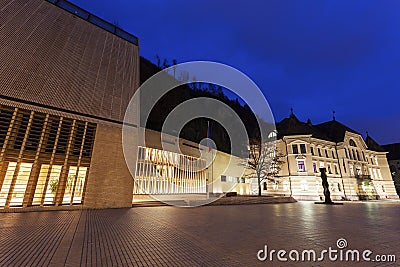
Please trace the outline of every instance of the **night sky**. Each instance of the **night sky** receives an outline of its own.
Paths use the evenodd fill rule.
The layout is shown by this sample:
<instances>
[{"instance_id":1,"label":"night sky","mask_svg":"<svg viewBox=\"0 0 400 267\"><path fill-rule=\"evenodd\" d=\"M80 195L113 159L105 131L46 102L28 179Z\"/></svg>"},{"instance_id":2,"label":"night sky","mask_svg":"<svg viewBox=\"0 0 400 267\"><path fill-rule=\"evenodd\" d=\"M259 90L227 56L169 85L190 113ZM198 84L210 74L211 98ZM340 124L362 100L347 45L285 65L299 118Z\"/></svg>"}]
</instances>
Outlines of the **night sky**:
<instances>
[{"instance_id":1,"label":"night sky","mask_svg":"<svg viewBox=\"0 0 400 267\"><path fill-rule=\"evenodd\" d=\"M73 0L72 2L93 13L119 26L140 38L140 54L150 60L156 63L156 54L171 61L176 58L177 63L195 60L209 60L227 64L240 70L254 80L264 93L271 106L276 120L279 121L290 114L291 106L298 118L304 121L310 118L314 124L332 120L332 111L336 110L336 119L364 135L366 131L381 144L400 142L400 2L396 0L378 1L355 1L343 0L321 1L249 0L245 1L219 0L171 0L165 1L137 0Z\"/></svg>"}]
</instances>

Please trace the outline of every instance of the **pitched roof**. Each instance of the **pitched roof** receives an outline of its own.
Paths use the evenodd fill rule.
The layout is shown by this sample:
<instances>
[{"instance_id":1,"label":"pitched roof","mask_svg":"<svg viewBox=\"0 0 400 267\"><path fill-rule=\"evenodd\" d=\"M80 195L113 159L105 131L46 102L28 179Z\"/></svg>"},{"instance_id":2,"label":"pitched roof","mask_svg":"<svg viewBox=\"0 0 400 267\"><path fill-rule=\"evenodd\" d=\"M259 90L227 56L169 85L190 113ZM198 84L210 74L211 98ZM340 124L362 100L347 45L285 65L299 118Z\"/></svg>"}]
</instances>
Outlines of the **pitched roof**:
<instances>
[{"instance_id":1,"label":"pitched roof","mask_svg":"<svg viewBox=\"0 0 400 267\"><path fill-rule=\"evenodd\" d=\"M368 135L367 136L365 140L366 146L367 144L368 149L379 152L385 152L385 150L373 139Z\"/></svg>"},{"instance_id":2,"label":"pitched roof","mask_svg":"<svg viewBox=\"0 0 400 267\"><path fill-rule=\"evenodd\" d=\"M312 134L313 130L311 126L298 120L298 118L292 113L289 118L284 118L281 122L277 123L276 128L278 132L278 135L280 138L284 136L291 135L295 135Z\"/></svg>"},{"instance_id":3,"label":"pitched roof","mask_svg":"<svg viewBox=\"0 0 400 267\"><path fill-rule=\"evenodd\" d=\"M359 133L354 130L335 120L334 120L316 125L315 127L326 134L329 139L330 140L334 142L343 142L346 131L349 132L355 133L360 135Z\"/></svg>"},{"instance_id":4,"label":"pitched roof","mask_svg":"<svg viewBox=\"0 0 400 267\"><path fill-rule=\"evenodd\" d=\"M277 123L276 128L278 132L278 138L282 138L283 136L298 135L304 135L309 134L313 137L337 143L342 141L343 143L346 132L349 132L361 135L360 133L335 120L330 121L316 125L312 125L310 120L306 123L302 122L292 113L289 118L284 118L281 122ZM376 141L369 136L367 136L365 140L368 149L379 152L385 152L386 150L379 145ZM396 144L395 152L391 153L400 160L400 143Z\"/></svg>"},{"instance_id":5,"label":"pitched roof","mask_svg":"<svg viewBox=\"0 0 400 267\"><path fill-rule=\"evenodd\" d=\"M399 160L400 158L400 143L396 143L392 144L382 145L382 148L386 150L384 151L390 152L387 155L388 160Z\"/></svg>"},{"instance_id":6,"label":"pitched roof","mask_svg":"<svg viewBox=\"0 0 400 267\"><path fill-rule=\"evenodd\" d=\"M312 125L311 121L310 120L306 123L302 122L292 113L289 118L284 118L281 122L277 123L276 128L278 132L278 138L282 138L283 136L298 135L304 135L309 134L316 138L322 139L325 140L332 141L325 132L322 131L318 128Z\"/></svg>"}]
</instances>

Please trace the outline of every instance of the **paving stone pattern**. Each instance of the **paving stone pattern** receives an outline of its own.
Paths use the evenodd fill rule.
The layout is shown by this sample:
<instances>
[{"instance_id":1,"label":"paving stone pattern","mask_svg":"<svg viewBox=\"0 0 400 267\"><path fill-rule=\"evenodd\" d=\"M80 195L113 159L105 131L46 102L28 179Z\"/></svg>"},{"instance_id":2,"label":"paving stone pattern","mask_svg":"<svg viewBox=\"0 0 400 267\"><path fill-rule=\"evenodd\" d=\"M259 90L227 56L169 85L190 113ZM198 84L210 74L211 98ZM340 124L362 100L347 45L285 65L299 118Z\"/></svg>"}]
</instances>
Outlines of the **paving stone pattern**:
<instances>
[{"instance_id":1,"label":"paving stone pattern","mask_svg":"<svg viewBox=\"0 0 400 267\"><path fill-rule=\"evenodd\" d=\"M256 253L266 245L271 249L299 250L310 249L320 251L329 247L336 248L337 239L346 238L350 249L371 249L377 254L394 254L400 256L399 222L400 208L399 202L375 203L346 203L342 206L332 206L316 205L310 202L260 205L211 206L195 208L157 207L142 207L127 209L52 211L20 213L0 213L0 266L400 266L393 263L337 262L302 262L302 263L270 261L261 262L257 260Z\"/></svg>"}]
</instances>

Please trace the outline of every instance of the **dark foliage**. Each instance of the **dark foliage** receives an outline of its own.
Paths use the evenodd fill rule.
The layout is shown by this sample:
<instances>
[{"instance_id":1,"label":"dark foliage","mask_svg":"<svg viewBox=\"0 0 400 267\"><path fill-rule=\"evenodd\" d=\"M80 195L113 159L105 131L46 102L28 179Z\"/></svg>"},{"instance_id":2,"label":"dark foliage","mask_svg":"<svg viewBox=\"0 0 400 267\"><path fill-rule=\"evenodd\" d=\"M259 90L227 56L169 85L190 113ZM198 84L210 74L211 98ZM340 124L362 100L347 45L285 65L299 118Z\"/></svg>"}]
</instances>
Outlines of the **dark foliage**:
<instances>
[{"instance_id":1,"label":"dark foliage","mask_svg":"<svg viewBox=\"0 0 400 267\"><path fill-rule=\"evenodd\" d=\"M191 84L178 87L172 90L162 97L157 103L150 114L150 118L147 120L146 127L153 130L161 131L163 123L170 112L178 105L190 99L202 97L214 98L224 103L232 108L241 119L245 126L250 139L260 136L256 117L247 105L242 106L237 99L233 100L229 99L223 92L222 88L211 84L203 84L195 82ZM224 127L215 121L205 118L197 118L186 124L180 133L180 137L194 142L198 143L203 139L207 137L207 122L210 121L210 127L211 137L214 141L218 150L228 153L231 153L230 139ZM140 80L141 84L162 69L141 56L140 63ZM247 148L243 147L244 151Z\"/></svg>"}]
</instances>

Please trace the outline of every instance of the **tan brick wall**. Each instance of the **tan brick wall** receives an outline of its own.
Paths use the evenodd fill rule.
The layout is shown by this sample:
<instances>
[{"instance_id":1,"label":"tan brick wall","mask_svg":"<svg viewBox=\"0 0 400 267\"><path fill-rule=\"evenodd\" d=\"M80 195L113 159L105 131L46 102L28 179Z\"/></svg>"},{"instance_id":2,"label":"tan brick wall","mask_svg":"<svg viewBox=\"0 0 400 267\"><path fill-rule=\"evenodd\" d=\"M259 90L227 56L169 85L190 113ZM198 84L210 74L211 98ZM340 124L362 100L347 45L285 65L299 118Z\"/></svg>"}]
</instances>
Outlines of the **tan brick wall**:
<instances>
[{"instance_id":1,"label":"tan brick wall","mask_svg":"<svg viewBox=\"0 0 400 267\"><path fill-rule=\"evenodd\" d=\"M128 102L139 85L139 47L43 0L28 0L24 1L10 0L2 0L0 4L0 60L1 64L0 73L0 94L9 98L32 102L38 104L49 106L113 120L122 121Z\"/></svg>"},{"instance_id":2,"label":"tan brick wall","mask_svg":"<svg viewBox=\"0 0 400 267\"><path fill-rule=\"evenodd\" d=\"M84 206L90 208L119 208L132 206L133 180L125 162L122 146L122 126L98 124L94 146L92 160L87 183L86 193L84 201Z\"/></svg>"}]
</instances>

